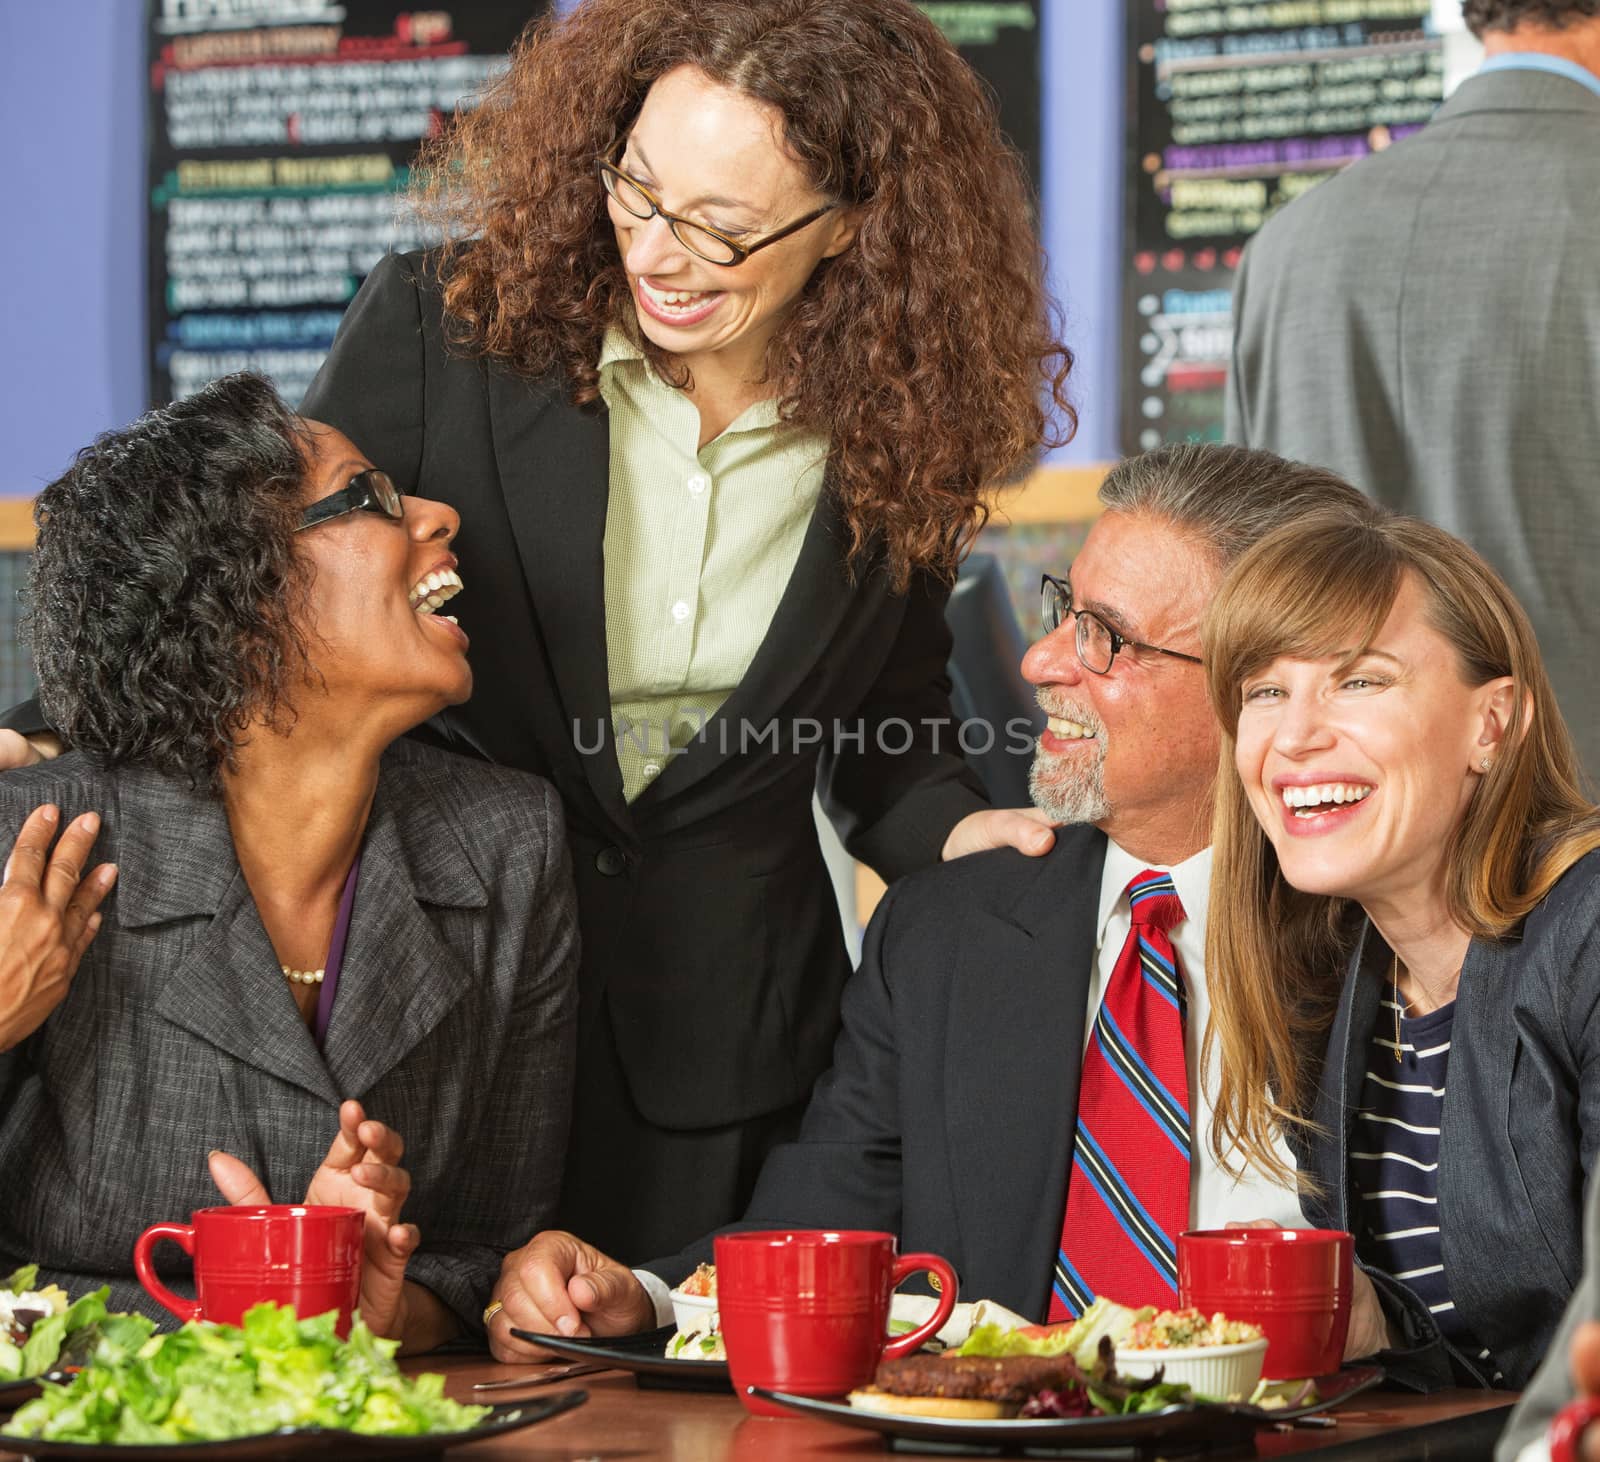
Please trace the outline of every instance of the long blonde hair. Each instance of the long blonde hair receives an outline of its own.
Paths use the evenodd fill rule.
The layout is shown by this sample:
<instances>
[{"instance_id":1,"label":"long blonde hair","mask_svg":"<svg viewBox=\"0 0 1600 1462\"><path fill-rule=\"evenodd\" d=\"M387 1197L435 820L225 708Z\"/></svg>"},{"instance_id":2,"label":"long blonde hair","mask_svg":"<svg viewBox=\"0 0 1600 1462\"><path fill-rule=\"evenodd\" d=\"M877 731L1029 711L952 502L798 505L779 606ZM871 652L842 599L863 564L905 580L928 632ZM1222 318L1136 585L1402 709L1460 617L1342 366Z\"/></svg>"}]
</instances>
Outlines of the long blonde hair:
<instances>
[{"instance_id":1,"label":"long blonde hair","mask_svg":"<svg viewBox=\"0 0 1600 1462\"><path fill-rule=\"evenodd\" d=\"M1600 844L1600 813L1585 795L1572 742L1556 704L1528 617L1495 571L1465 543L1429 523L1376 509L1356 514L1343 507L1312 512L1264 538L1241 557L1208 611L1201 630L1208 689L1223 734L1214 813L1214 858L1208 918L1206 966L1212 1013L1205 1052L1220 1046L1220 1082L1211 1137L1213 1154L1228 1168L1234 1153L1281 1182L1292 1178L1271 1147L1275 1133L1308 1128L1317 1075L1349 955L1363 923L1354 900L1302 893L1284 881L1271 843L1253 814L1233 762L1243 681L1280 656L1309 659L1358 654L1373 643L1409 574L1424 592L1427 621L1455 648L1462 677L1471 686L1510 676L1515 709L1489 772L1483 776L1446 848L1448 910L1455 923L1472 936L1499 939L1513 932L1572 864Z\"/></svg>"}]
</instances>

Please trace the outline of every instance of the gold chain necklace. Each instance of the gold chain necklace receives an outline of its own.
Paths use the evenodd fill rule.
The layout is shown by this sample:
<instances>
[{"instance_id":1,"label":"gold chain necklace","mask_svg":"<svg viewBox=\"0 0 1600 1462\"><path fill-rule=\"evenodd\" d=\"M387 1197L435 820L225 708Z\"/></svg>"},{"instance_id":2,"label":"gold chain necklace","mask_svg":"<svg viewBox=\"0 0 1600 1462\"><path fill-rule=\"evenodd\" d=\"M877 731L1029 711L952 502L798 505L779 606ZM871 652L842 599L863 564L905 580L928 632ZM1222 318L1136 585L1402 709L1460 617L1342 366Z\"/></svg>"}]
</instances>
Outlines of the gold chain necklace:
<instances>
[{"instance_id":1,"label":"gold chain necklace","mask_svg":"<svg viewBox=\"0 0 1600 1462\"><path fill-rule=\"evenodd\" d=\"M1397 954L1393 956L1391 978L1394 1006L1394 1057L1396 1064L1401 1064L1401 1007L1402 999L1398 986L1398 958Z\"/></svg>"}]
</instances>

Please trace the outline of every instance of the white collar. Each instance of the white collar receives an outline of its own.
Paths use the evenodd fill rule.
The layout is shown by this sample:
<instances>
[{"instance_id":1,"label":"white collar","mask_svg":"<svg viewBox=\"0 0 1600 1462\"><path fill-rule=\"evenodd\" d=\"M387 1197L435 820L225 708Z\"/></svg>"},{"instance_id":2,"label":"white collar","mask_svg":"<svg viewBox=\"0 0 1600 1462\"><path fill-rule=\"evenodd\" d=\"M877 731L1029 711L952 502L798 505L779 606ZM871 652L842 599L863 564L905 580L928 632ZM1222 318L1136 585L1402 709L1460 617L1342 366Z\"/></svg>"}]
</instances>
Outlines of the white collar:
<instances>
[{"instance_id":1,"label":"white collar","mask_svg":"<svg viewBox=\"0 0 1600 1462\"><path fill-rule=\"evenodd\" d=\"M1176 891L1185 911L1186 922L1192 926L1195 936L1203 942L1212 862L1212 848L1208 846L1170 868L1138 860L1108 837L1100 894L1096 948L1103 944L1107 926L1130 881L1145 869L1170 872Z\"/></svg>"}]
</instances>

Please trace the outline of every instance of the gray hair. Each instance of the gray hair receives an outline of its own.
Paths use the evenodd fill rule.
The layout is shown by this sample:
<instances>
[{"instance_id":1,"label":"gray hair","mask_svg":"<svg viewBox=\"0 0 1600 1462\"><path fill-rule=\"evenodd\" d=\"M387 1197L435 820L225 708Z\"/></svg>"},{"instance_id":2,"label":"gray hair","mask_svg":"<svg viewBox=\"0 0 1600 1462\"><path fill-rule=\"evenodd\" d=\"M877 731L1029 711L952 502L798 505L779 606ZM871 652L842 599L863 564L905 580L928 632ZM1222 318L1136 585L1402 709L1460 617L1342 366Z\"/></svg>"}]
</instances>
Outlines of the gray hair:
<instances>
[{"instance_id":1,"label":"gray hair","mask_svg":"<svg viewBox=\"0 0 1600 1462\"><path fill-rule=\"evenodd\" d=\"M1344 509L1361 522L1384 516L1384 511L1333 471L1286 459L1266 451L1225 444L1188 443L1165 446L1124 460L1108 474L1098 493L1107 511L1158 516L1202 539L1215 550L1225 568L1265 535L1314 508Z\"/></svg>"}]
</instances>

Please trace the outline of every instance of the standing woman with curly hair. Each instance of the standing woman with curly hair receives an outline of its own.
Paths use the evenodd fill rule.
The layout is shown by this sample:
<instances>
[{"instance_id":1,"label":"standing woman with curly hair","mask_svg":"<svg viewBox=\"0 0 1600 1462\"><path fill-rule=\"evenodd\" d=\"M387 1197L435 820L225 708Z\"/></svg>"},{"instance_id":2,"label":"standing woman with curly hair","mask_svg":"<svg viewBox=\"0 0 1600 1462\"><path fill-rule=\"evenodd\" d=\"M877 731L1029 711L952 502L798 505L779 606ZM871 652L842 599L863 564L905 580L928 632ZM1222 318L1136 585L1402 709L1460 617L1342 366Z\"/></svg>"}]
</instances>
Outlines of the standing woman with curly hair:
<instances>
[{"instance_id":1,"label":"standing woman with curly hair","mask_svg":"<svg viewBox=\"0 0 1600 1462\"><path fill-rule=\"evenodd\" d=\"M457 507L472 586L459 611L478 648L477 694L438 722L452 745L553 778L565 801L578 878L583 955L579 1079L561 1222L624 1258L669 1251L740 1213L765 1150L791 1133L831 1048L849 962L810 807L816 789L854 855L890 880L942 857L1006 841L1042 853L1051 835L1023 813L992 811L957 753L945 679L947 586L985 516L984 492L1074 424L1064 387L1072 357L1054 334L1026 180L979 79L909 0L588 0L529 29L503 77L428 159L430 205L448 240L437 252L384 259L354 302L304 409L344 430L401 485Z\"/></svg>"}]
</instances>

